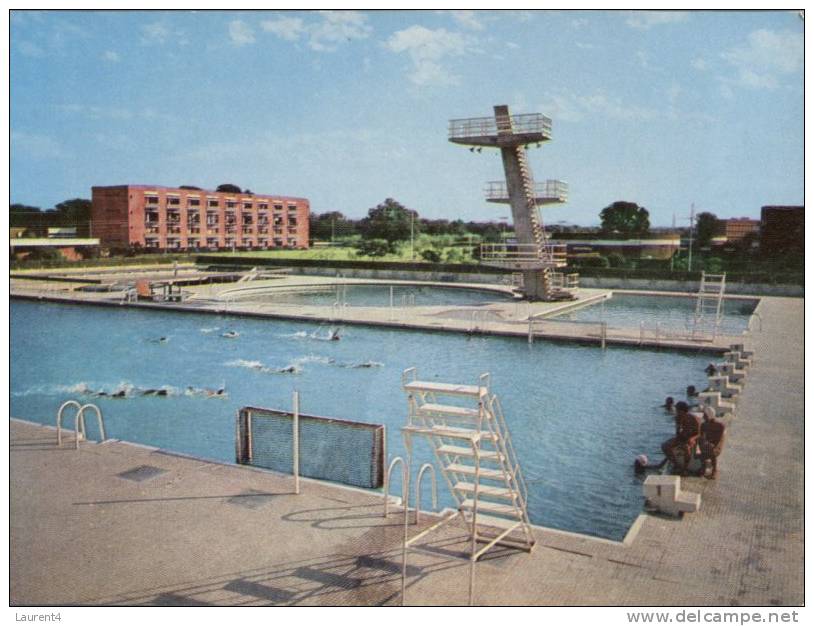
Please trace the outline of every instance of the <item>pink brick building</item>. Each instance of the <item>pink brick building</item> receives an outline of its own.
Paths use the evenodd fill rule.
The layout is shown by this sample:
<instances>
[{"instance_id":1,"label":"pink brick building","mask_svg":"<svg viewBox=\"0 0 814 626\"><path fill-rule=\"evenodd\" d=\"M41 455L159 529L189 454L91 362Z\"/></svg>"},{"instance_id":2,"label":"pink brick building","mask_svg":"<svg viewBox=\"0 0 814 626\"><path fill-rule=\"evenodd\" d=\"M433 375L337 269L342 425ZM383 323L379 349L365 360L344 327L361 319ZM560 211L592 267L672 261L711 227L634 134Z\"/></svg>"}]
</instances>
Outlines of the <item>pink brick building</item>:
<instances>
[{"instance_id":1,"label":"pink brick building","mask_svg":"<svg viewBox=\"0 0 814 626\"><path fill-rule=\"evenodd\" d=\"M102 246L125 247L135 246L157 250L270 249L277 248L308 248L310 204L307 199L282 196L208 191L143 185L92 187L91 236L99 238Z\"/></svg>"}]
</instances>

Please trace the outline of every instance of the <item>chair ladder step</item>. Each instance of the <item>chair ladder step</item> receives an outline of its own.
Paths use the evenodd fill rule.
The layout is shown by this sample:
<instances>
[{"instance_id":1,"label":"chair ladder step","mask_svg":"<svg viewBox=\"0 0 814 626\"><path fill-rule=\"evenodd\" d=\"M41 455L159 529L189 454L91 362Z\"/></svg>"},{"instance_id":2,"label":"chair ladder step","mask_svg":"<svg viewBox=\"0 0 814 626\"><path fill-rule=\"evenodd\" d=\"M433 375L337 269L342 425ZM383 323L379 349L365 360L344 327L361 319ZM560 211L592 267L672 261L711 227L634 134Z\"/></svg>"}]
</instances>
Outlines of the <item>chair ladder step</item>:
<instances>
[{"instance_id":1,"label":"chair ladder step","mask_svg":"<svg viewBox=\"0 0 814 626\"><path fill-rule=\"evenodd\" d=\"M502 498L514 501L519 496L514 490L503 487L497 487L489 485L479 485L478 488L479 495ZM454 489L463 493L469 494L474 493L475 483L463 482L458 482L454 485Z\"/></svg>"}]
</instances>

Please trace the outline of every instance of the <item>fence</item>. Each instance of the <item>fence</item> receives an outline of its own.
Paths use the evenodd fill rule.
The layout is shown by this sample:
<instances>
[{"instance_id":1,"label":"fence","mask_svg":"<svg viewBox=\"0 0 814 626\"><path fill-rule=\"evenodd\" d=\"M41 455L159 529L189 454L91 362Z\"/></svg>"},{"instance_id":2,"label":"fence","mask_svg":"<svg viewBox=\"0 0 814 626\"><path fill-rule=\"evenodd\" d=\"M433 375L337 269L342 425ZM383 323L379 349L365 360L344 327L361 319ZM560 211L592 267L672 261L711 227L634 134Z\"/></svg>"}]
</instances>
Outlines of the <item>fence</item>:
<instances>
[{"instance_id":1,"label":"fence","mask_svg":"<svg viewBox=\"0 0 814 626\"><path fill-rule=\"evenodd\" d=\"M299 475L368 488L382 487L384 479L384 446L385 430L383 425L372 424L303 414L298 415L298 429L299 443L295 446L294 419L295 412L244 406L238 411L236 427L236 462L291 474L294 465L299 465Z\"/></svg>"}]
</instances>

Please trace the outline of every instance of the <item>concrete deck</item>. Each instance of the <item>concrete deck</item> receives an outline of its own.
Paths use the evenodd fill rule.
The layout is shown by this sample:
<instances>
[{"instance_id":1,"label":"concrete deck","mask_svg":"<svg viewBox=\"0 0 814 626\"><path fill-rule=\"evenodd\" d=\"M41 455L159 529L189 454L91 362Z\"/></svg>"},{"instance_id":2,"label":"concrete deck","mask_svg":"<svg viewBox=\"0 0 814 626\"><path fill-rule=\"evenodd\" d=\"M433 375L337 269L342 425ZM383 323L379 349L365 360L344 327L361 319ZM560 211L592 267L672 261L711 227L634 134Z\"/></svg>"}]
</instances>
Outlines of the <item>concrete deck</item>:
<instances>
[{"instance_id":1,"label":"concrete deck","mask_svg":"<svg viewBox=\"0 0 814 626\"><path fill-rule=\"evenodd\" d=\"M301 496L291 495L291 479L270 473L192 459L120 442L56 448L54 430L13 420L10 447L10 601L12 605L77 604L240 605L320 604L325 605L374 605L399 603L402 518L382 519L381 496L304 480ZM766 297L761 304L762 330L746 342L757 353L721 458L719 480L683 479L683 488L702 493L702 509L679 520L647 515L639 518L638 532L623 544L543 529L536 530L538 544L531 554L496 550L477 566L477 600L479 604L588 605L799 605L803 603L803 300ZM467 601L468 564L458 558L465 548L463 528L454 528L426 537L421 551L410 555L407 604L463 604ZM139 483L125 478L121 474L147 464L165 472Z\"/></svg>"},{"instance_id":2,"label":"concrete deck","mask_svg":"<svg viewBox=\"0 0 814 626\"><path fill-rule=\"evenodd\" d=\"M530 302L498 299L495 303L473 306L417 306L371 307L352 306L340 307L293 304L271 301L259 302L250 298L252 291L272 288L292 289L341 284L377 284L375 280L294 275L290 276L281 275L271 279L261 279L240 283L193 285L183 289L187 295L181 303L125 302L122 292L77 292L78 282L52 282L14 278L11 282L11 294L16 297L113 306L122 306L273 318L393 327L397 328L468 333L486 333L506 336L529 337L529 317L534 317L533 333L536 338L566 341L578 341L597 344L601 342L602 327L600 323L570 321L550 318L558 312L574 309L610 296L611 290L579 289L577 302ZM725 336L693 338L684 333L647 329L610 327L606 329L606 344L668 348L719 353L735 342L740 342L742 337ZM417 285L491 290L504 296L512 293L511 287L504 285L434 283L388 280L377 282L386 285ZM117 280L133 280L133 276L117 276ZM193 271L187 268L185 276L190 277Z\"/></svg>"}]
</instances>

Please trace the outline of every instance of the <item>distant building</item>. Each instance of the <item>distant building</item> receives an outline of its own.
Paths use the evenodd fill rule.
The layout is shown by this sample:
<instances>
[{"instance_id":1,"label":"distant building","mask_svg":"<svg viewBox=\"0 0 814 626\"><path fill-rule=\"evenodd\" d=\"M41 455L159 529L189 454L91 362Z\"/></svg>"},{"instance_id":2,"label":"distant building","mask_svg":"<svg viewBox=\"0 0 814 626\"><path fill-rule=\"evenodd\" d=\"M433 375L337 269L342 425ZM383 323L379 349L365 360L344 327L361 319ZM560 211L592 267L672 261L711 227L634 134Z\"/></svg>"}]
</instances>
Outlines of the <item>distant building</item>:
<instances>
[{"instance_id":1,"label":"distant building","mask_svg":"<svg viewBox=\"0 0 814 626\"><path fill-rule=\"evenodd\" d=\"M713 239L717 241L721 240L730 243L740 240L751 234L758 234L760 231L761 221L742 217L741 218L719 219L715 234Z\"/></svg>"},{"instance_id":2,"label":"distant building","mask_svg":"<svg viewBox=\"0 0 814 626\"><path fill-rule=\"evenodd\" d=\"M680 234L676 232L668 232L653 234L647 237L632 239L611 239L603 238L595 233L561 232L552 235L552 241L561 244L566 244L568 256L592 253L607 255L614 252L622 254L627 258L640 259L668 260L679 250L681 242Z\"/></svg>"},{"instance_id":3,"label":"distant building","mask_svg":"<svg viewBox=\"0 0 814 626\"><path fill-rule=\"evenodd\" d=\"M58 238L62 239L67 238L77 238L77 227L49 227L47 230L47 238Z\"/></svg>"},{"instance_id":4,"label":"distant building","mask_svg":"<svg viewBox=\"0 0 814 626\"><path fill-rule=\"evenodd\" d=\"M776 258L787 255L799 254L802 261L805 247L804 216L804 206L762 206L761 211L760 240L760 254L767 258Z\"/></svg>"},{"instance_id":5,"label":"distant building","mask_svg":"<svg viewBox=\"0 0 814 626\"><path fill-rule=\"evenodd\" d=\"M41 238L16 238L12 237L9 241L11 258L22 260L43 250L57 250L65 259L73 261L97 256L100 243L98 238Z\"/></svg>"},{"instance_id":6,"label":"distant building","mask_svg":"<svg viewBox=\"0 0 814 626\"><path fill-rule=\"evenodd\" d=\"M92 187L91 233L100 239L103 246L114 247L140 247L156 250L191 250L308 248L309 208L308 199L283 196L221 192L142 185Z\"/></svg>"}]
</instances>

